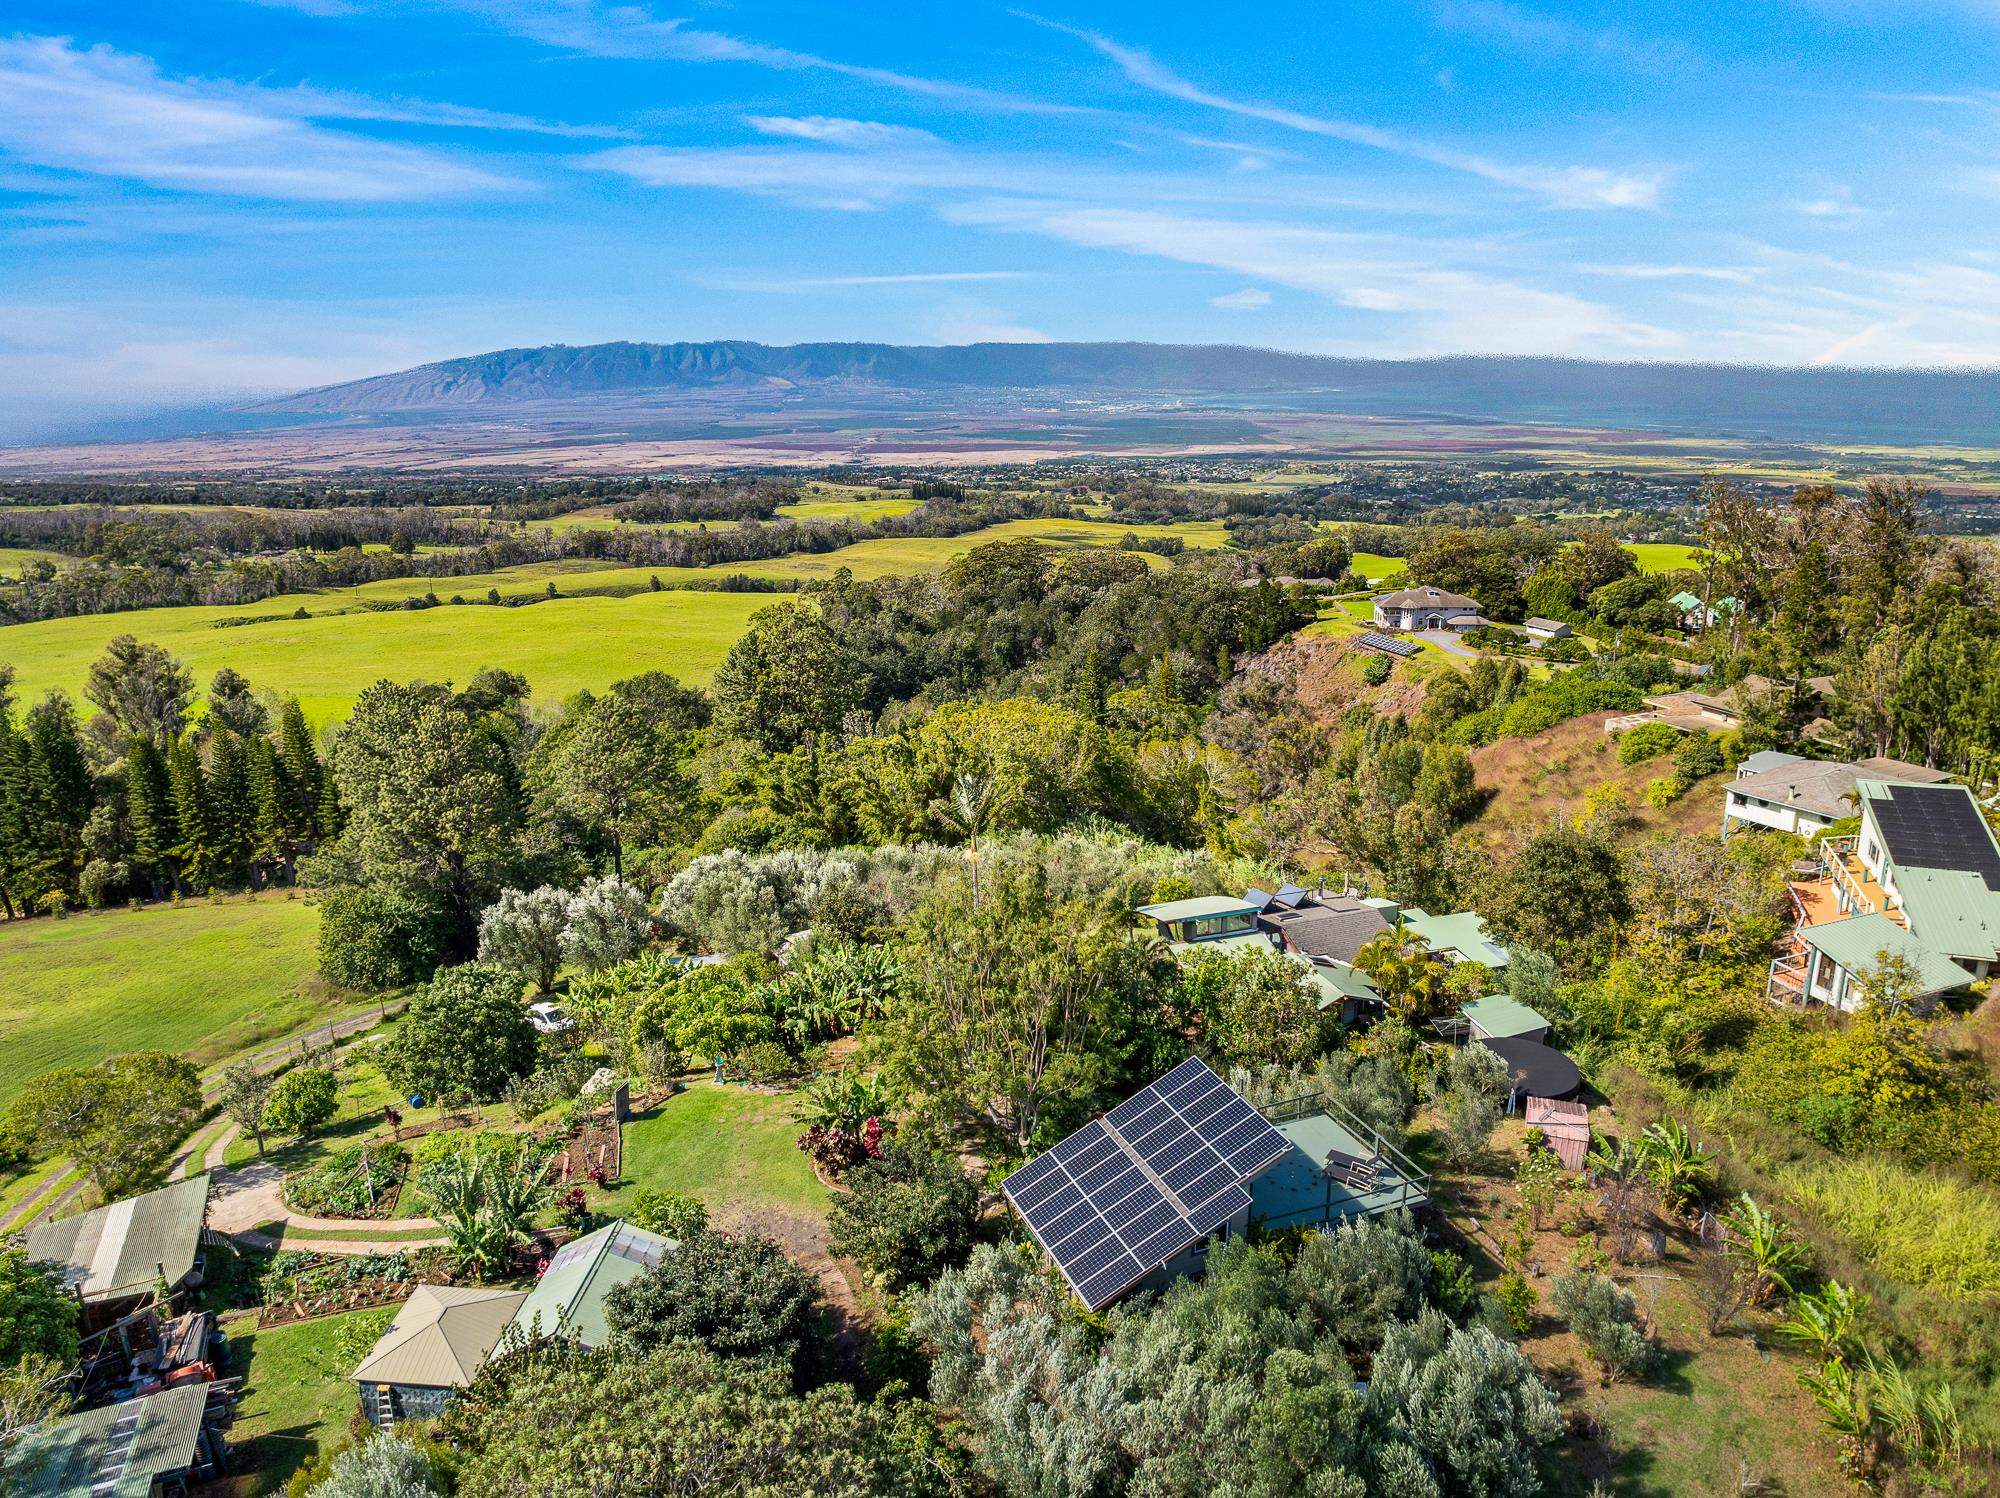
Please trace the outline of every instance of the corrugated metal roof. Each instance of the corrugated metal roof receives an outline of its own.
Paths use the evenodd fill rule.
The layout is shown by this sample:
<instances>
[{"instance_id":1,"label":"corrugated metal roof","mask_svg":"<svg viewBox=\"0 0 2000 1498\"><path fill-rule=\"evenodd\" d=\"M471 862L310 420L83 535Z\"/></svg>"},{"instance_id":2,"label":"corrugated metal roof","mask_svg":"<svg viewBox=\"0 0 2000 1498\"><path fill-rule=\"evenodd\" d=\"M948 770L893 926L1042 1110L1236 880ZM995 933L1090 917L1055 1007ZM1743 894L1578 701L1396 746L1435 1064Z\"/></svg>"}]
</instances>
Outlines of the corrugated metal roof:
<instances>
[{"instance_id":1,"label":"corrugated metal roof","mask_svg":"<svg viewBox=\"0 0 2000 1498\"><path fill-rule=\"evenodd\" d=\"M1474 912L1456 912L1434 917L1415 907L1404 909L1403 916L1406 927L1436 952L1458 952L1464 958L1497 968L1505 967L1508 960L1506 950L1492 939L1482 916Z\"/></svg>"},{"instance_id":2,"label":"corrugated metal roof","mask_svg":"<svg viewBox=\"0 0 2000 1498\"><path fill-rule=\"evenodd\" d=\"M2000 898L1979 875L1957 870L1906 869L1897 872L1897 891L1914 930L1923 942L1956 957L1990 961L2000 956Z\"/></svg>"},{"instance_id":3,"label":"corrugated metal roof","mask_svg":"<svg viewBox=\"0 0 2000 1498\"><path fill-rule=\"evenodd\" d=\"M5 1465L9 1492L30 1498L150 1498L156 1477L183 1472L193 1465L209 1387L191 1383L134 1400L77 1413L24 1432Z\"/></svg>"},{"instance_id":4,"label":"corrugated metal roof","mask_svg":"<svg viewBox=\"0 0 2000 1498\"><path fill-rule=\"evenodd\" d=\"M1233 914L1253 915L1259 908L1244 900L1222 895L1206 895L1140 907L1136 913L1154 920L1168 922Z\"/></svg>"},{"instance_id":5,"label":"corrugated metal roof","mask_svg":"<svg viewBox=\"0 0 2000 1498\"><path fill-rule=\"evenodd\" d=\"M1971 975L1946 955L1884 914L1866 914L1799 929L1798 937L1850 973L1857 975L1875 968L1883 951L1909 962L1922 995L1947 992L1971 982Z\"/></svg>"},{"instance_id":6,"label":"corrugated metal roof","mask_svg":"<svg viewBox=\"0 0 2000 1498\"><path fill-rule=\"evenodd\" d=\"M205 1172L149 1193L33 1228L26 1239L29 1258L59 1266L67 1283L78 1289L86 1301L139 1293L163 1276L169 1285L178 1285L193 1268L206 1213L209 1179Z\"/></svg>"},{"instance_id":7,"label":"corrugated metal roof","mask_svg":"<svg viewBox=\"0 0 2000 1498\"><path fill-rule=\"evenodd\" d=\"M401 1384L425 1387L461 1387L472 1380L527 1297L527 1292L455 1286L419 1285L399 1310L389 1328L352 1375L356 1382Z\"/></svg>"},{"instance_id":8,"label":"corrugated metal roof","mask_svg":"<svg viewBox=\"0 0 2000 1498\"><path fill-rule=\"evenodd\" d=\"M640 1276L675 1246L673 1241L619 1221L564 1246L514 1314L510 1327L522 1336L572 1331L585 1348L602 1346L609 1336L602 1303L612 1289Z\"/></svg>"},{"instance_id":9,"label":"corrugated metal roof","mask_svg":"<svg viewBox=\"0 0 2000 1498\"><path fill-rule=\"evenodd\" d=\"M1485 1036L1502 1039L1545 1032L1549 1027L1548 1020L1530 1007L1507 995L1495 994L1461 1005L1461 1014Z\"/></svg>"}]
</instances>

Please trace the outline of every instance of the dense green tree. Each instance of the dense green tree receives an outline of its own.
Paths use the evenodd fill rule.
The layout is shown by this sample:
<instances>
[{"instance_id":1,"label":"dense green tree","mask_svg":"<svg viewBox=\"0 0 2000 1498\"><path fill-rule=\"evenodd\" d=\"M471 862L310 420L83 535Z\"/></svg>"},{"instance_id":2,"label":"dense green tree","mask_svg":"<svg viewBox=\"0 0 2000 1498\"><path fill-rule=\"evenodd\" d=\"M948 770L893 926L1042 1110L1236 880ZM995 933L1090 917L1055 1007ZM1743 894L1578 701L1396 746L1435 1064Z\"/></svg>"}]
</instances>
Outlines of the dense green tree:
<instances>
[{"instance_id":1,"label":"dense green tree","mask_svg":"<svg viewBox=\"0 0 2000 1498\"><path fill-rule=\"evenodd\" d=\"M108 1200L130 1194L157 1176L174 1147L184 1139L201 1116L203 1101L197 1069L181 1057L162 1052L140 1052L113 1057L91 1068L65 1068L43 1073L28 1084L8 1109L8 1132L42 1156L68 1156Z\"/></svg>"},{"instance_id":2,"label":"dense green tree","mask_svg":"<svg viewBox=\"0 0 2000 1498\"><path fill-rule=\"evenodd\" d=\"M479 927L479 961L511 970L533 981L544 996L553 990L564 956L571 900L568 892L550 885L531 891L507 889L482 914Z\"/></svg>"},{"instance_id":3,"label":"dense green tree","mask_svg":"<svg viewBox=\"0 0 2000 1498\"><path fill-rule=\"evenodd\" d=\"M825 1311L817 1278L766 1239L705 1231L685 1239L646 1273L615 1288L605 1299L605 1316L615 1348L629 1355L650 1353L678 1340L692 1341L721 1356L771 1362L787 1370L797 1384L807 1383L817 1371Z\"/></svg>"},{"instance_id":4,"label":"dense green tree","mask_svg":"<svg viewBox=\"0 0 2000 1498\"><path fill-rule=\"evenodd\" d=\"M168 777L178 838L170 850L182 879L199 891L216 883L221 875L221 855L213 804L198 751L192 739L183 737L174 741L167 754Z\"/></svg>"},{"instance_id":5,"label":"dense green tree","mask_svg":"<svg viewBox=\"0 0 2000 1498\"><path fill-rule=\"evenodd\" d=\"M148 878L156 895L176 888L181 862L176 851L182 840L178 822L168 762L161 750L148 738L129 739L125 755L128 817L131 825L135 861Z\"/></svg>"},{"instance_id":6,"label":"dense green tree","mask_svg":"<svg viewBox=\"0 0 2000 1498\"><path fill-rule=\"evenodd\" d=\"M333 1120L338 1111L339 1089L334 1073L324 1068L307 1066L288 1071L275 1083L264 1112L264 1126L276 1132L300 1138L308 1137Z\"/></svg>"},{"instance_id":7,"label":"dense green tree","mask_svg":"<svg viewBox=\"0 0 2000 1498\"><path fill-rule=\"evenodd\" d=\"M1623 873L1616 849L1600 835L1557 824L1531 837L1496 867L1481 910L1501 937L1552 954L1568 975L1579 975L1609 951L1614 930L1631 913Z\"/></svg>"},{"instance_id":8,"label":"dense green tree","mask_svg":"<svg viewBox=\"0 0 2000 1498\"><path fill-rule=\"evenodd\" d=\"M1180 963L1178 1009L1200 1021L1204 1044L1229 1063L1248 1065L1305 1065L1322 1052L1337 1031L1338 1011L1324 1015L1302 965L1287 955L1251 951L1242 953L1197 952Z\"/></svg>"},{"instance_id":9,"label":"dense green tree","mask_svg":"<svg viewBox=\"0 0 2000 1498\"><path fill-rule=\"evenodd\" d=\"M383 1070L400 1092L436 1099L467 1097L486 1102L497 1101L510 1081L532 1070L537 1050L536 1035L528 1019L518 973L476 964L444 970L414 997L391 1038L379 1049Z\"/></svg>"},{"instance_id":10,"label":"dense green tree","mask_svg":"<svg viewBox=\"0 0 2000 1498\"><path fill-rule=\"evenodd\" d=\"M456 1491L527 1498L570 1498L577 1494L811 1494L818 1498L940 1498L963 1490L956 1478L960 1461L935 1434L935 1419L921 1403L890 1407L859 1401L847 1386L835 1384L797 1396L783 1371L678 1342L641 1356L609 1351L585 1353L562 1345L490 1360L472 1385L448 1407L439 1432L460 1455Z\"/></svg>"},{"instance_id":11,"label":"dense green tree","mask_svg":"<svg viewBox=\"0 0 2000 1498\"><path fill-rule=\"evenodd\" d=\"M22 1247L0 1247L0 1367L11 1367L29 1358L45 1358L66 1366L75 1363L79 1348L80 1310L78 1301L54 1269L30 1262Z\"/></svg>"},{"instance_id":12,"label":"dense green tree","mask_svg":"<svg viewBox=\"0 0 2000 1498\"><path fill-rule=\"evenodd\" d=\"M249 682L232 668L224 667L217 671L210 684L201 725L205 733L231 734L240 739L258 738L268 733L270 725L267 711L254 695Z\"/></svg>"},{"instance_id":13,"label":"dense green tree","mask_svg":"<svg viewBox=\"0 0 2000 1498\"><path fill-rule=\"evenodd\" d=\"M217 732L210 737L206 781L213 862L220 882L234 885L248 881L257 815L249 774L249 751L243 739L231 732Z\"/></svg>"},{"instance_id":14,"label":"dense green tree","mask_svg":"<svg viewBox=\"0 0 2000 1498\"><path fill-rule=\"evenodd\" d=\"M265 1153L265 1112L277 1083L276 1074L263 1071L249 1061L241 1061L225 1069L221 1075L218 1102L223 1112L238 1128L251 1134L256 1143L260 1157Z\"/></svg>"},{"instance_id":15,"label":"dense green tree","mask_svg":"<svg viewBox=\"0 0 2000 1498\"><path fill-rule=\"evenodd\" d=\"M805 603L786 602L758 612L717 670L713 686L717 721L727 731L752 740L769 751L794 749L812 733L837 729L846 715L865 704L870 686L870 673L817 609Z\"/></svg>"},{"instance_id":16,"label":"dense green tree","mask_svg":"<svg viewBox=\"0 0 2000 1498\"><path fill-rule=\"evenodd\" d=\"M650 846L691 831L691 814L699 803L696 785L682 768L693 732L708 723L707 699L661 672L623 681L578 708L542 744L530 769L530 786L538 816L566 820L581 840L608 853L613 876L623 878L627 848Z\"/></svg>"},{"instance_id":17,"label":"dense green tree","mask_svg":"<svg viewBox=\"0 0 2000 1498\"><path fill-rule=\"evenodd\" d=\"M854 1259L892 1290L928 1281L944 1268L962 1262L974 1241L980 1193L951 1152L899 1138L889 1141L880 1156L857 1165L844 1176L848 1191L833 1198L831 1251Z\"/></svg>"},{"instance_id":18,"label":"dense green tree","mask_svg":"<svg viewBox=\"0 0 2000 1498\"><path fill-rule=\"evenodd\" d=\"M431 906L443 916L447 956L471 952L480 912L505 883L518 859L514 837L521 823L508 742L508 698L501 694L459 695L425 684L402 686L384 681L364 691L334 747L334 765L347 821L335 844L314 866L325 882L357 884Z\"/></svg>"},{"instance_id":19,"label":"dense green tree","mask_svg":"<svg viewBox=\"0 0 2000 1498\"><path fill-rule=\"evenodd\" d=\"M344 885L327 891L322 897L316 960L322 976L339 987L371 992L400 987L428 978L446 954L447 922L438 909L420 899Z\"/></svg>"},{"instance_id":20,"label":"dense green tree","mask_svg":"<svg viewBox=\"0 0 2000 1498\"><path fill-rule=\"evenodd\" d=\"M194 698L194 680L184 665L160 646L142 643L129 634L115 637L88 673L82 695L98 710L91 722L92 733L107 760L116 758L131 738L146 738L164 753L181 734Z\"/></svg>"}]
</instances>

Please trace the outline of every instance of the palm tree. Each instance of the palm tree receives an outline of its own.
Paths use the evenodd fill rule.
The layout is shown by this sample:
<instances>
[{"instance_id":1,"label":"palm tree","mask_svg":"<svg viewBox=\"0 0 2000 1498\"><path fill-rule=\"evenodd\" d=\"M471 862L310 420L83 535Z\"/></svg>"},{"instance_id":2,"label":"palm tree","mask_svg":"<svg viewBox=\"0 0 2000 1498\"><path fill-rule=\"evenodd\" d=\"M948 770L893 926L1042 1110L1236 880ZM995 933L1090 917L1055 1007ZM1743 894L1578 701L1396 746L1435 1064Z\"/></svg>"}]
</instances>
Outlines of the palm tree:
<instances>
[{"instance_id":1,"label":"palm tree","mask_svg":"<svg viewBox=\"0 0 2000 1498\"><path fill-rule=\"evenodd\" d=\"M1407 1020L1419 1020L1434 1007L1440 978L1438 967L1426 945L1409 931L1400 914L1394 927L1377 934L1356 955L1353 966L1369 977L1390 1009Z\"/></svg>"},{"instance_id":2,"label":"palm tree","mask_svg":"<svg viewBox=\"0 0 2000 1498\"><path fill-rule=\"evenodd\" d=\"M972 868L972 901L976 908L979 898L979 842L1019 798L1019 789L1003 783L991 770L981 773L961 772L956 776L949 796L932 800L930 813L951 830L965 838L969 845L966 857Z\"/></svg>"}]
</instances>

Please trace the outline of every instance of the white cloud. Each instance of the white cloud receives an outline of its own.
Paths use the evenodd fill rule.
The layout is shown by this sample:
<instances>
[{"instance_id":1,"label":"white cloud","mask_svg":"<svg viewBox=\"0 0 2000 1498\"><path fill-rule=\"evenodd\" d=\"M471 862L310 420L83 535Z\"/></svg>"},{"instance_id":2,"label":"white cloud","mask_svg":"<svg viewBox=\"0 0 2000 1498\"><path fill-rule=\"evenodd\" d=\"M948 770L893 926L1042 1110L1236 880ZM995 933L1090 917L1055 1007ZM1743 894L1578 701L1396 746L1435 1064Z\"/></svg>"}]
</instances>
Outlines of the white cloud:
<instances>
[{"instance_id":1,"label":"white cloud","mask_svg":"<svg viewBox=\"0 0 2000 1498\"><path fill-rule=\"evenodd\" d=\"M977 312L949 315L936 323L938 340L945 343L1045 343L1055 341L1048 333L1006 318L1004 314L995 316Z\"/></svg>"},{"instance_id":2,"label":"white cloud","mask_svg":"<svg viewBox=\"0 0 2000 1498\"><path fill-rule=\"evenodd\" d=\"M1468 174L1544 198L1553 206L1569 208L1651 208L1657 206L1665 177L1659 172L1618 172L1582 165L1552 167L1505 162L1486 155L1429 143L1370 124L1310 114L1288 108L1232 98L1207 90L1172 71L1141 49L1127 46L1097 33L1029 15L1037 23L1079 38L1116 64L1131 82L1146 90L1206 108L1276 124L1295 131L1340 140Z\"/></svg>"},{"instance_id":3,"label":"white cloud","mask_svg":"<svg viewBox=\"0 0 2000 1498\"><path fill-rule=\"evenodd\" d=\"M1268 307L1272 299L1268 292L1257 288L1246 288L1241 290L1211 298L1211 305L1228 310L1256 311Z\"/></svg>"},{"instance_id":4,"label":"white cloud","mask_svg":"<svg viewBox=\"0 0 2000 1498\"><path fill-rule=\"evenodd\" d=\"M1701 57L1691 48L1671 39L1638 36L1616 29L1583 26L1569 20L1501 0L1440 0L1433 12L1439 25L1459 32L1485 37L1543 61L1556 54L1617 68L1665 74L1688 72L1702 65Z\"/></svg>"},{"instance_id":5,"label":"white cloud","mask_svg":"<svg viewBox=\"0 0 2000 1498\"><path fill-rule=\"evenodd\" d=\"M744 116L745 123L760 134L859 149L872 149L937 145L939 139L930 132L920 129L877 122L825 116Z\"/></svg>"},{"instance_id":6,"label":"white cloud","mask_svg":"<svg viewBox=\"0 0 2000 1498\"><path fill-rule=\"evenodd\" d=\"M1756 267L1710 266L1679 264L1624 263L1620 264L1581 264L1575 269L1587 274L1639 281L1694 279L1746 284L1757 279L1763 273Z\"/></svg>"},{"instance_id":7,"label":"white cloud","mask_svg":"<svg viewBox=\"0 0 2000 1498\"><path fill-rule=\"evenodd\" d=\"M505 179L441 153L323 129L300 116L311 96L299 92L164 77L150 59L99 47L79 49L65 38L0 38L0 150L35 166L134 180L162 188L249 197L322 201L387 201L489 191L509 186Z\"/></svg>"},{"instance_id":8,"label":"white cloud","mask_svg":"<svg viewBox=\"0 0 2000 1498\"><path fill-rule=\"evenodd\" d=\"M1803 216L1821 219L1847 219L1865 216L1868 211L1855 203L1850 188L1836 184L1815 196L1791 201L1787 206L1794 212Z\"/></svg>"},{"instance_id":9,"label":"white cloud","mask_svg":"<svg viewBox=\"0 0 2000 1498\"><path fill-rule=\"evenodd\" d=\"M1397 316L1396 341L1404 351L1616 356L1678 353L1684 340L1674 332L1624 317L1615 309L1565 293L1540 290L1471 270L1446 267L1376 236L1345 233L1282 222L1202 218L1165 212L1012 201L992 201L945 210L950 221L1042 235L1080 246L1153 256L1218 269L1315 293L1351 308Z\"/></svg>"}]
</instances>

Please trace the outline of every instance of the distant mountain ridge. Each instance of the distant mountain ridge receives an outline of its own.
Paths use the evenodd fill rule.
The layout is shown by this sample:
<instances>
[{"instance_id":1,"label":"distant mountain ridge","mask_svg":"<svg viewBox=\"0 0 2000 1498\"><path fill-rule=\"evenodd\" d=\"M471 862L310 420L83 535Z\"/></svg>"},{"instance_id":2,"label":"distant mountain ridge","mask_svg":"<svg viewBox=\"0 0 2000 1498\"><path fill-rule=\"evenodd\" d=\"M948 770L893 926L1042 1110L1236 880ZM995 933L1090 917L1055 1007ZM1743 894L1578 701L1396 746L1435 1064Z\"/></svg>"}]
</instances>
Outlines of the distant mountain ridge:
<instances>
[{"instance_id":1,"label":"distant mountain ridge","mask_svg":"<svg viewBox=\"0 0 2000 1498\"><path fill-rule=\"evenodd\" d=\"M1558 358L1466 356L1389 360L1321 356L1241 346L1143 343L991 343L939 346L828 342L779 346L726 340L678 343L621 342L508 349L443 361L246 405L243 414L264 418L380 417L425 411L466 419L540 402L740 392L747 398L834 389L859 398L899 391L978 404L1005 390L1186 398L1201 406L1243 403L1371 413L1861 440L2000 442L2000 369L1916 370L1599 362Z\"/></svg>"}]
</instances>

